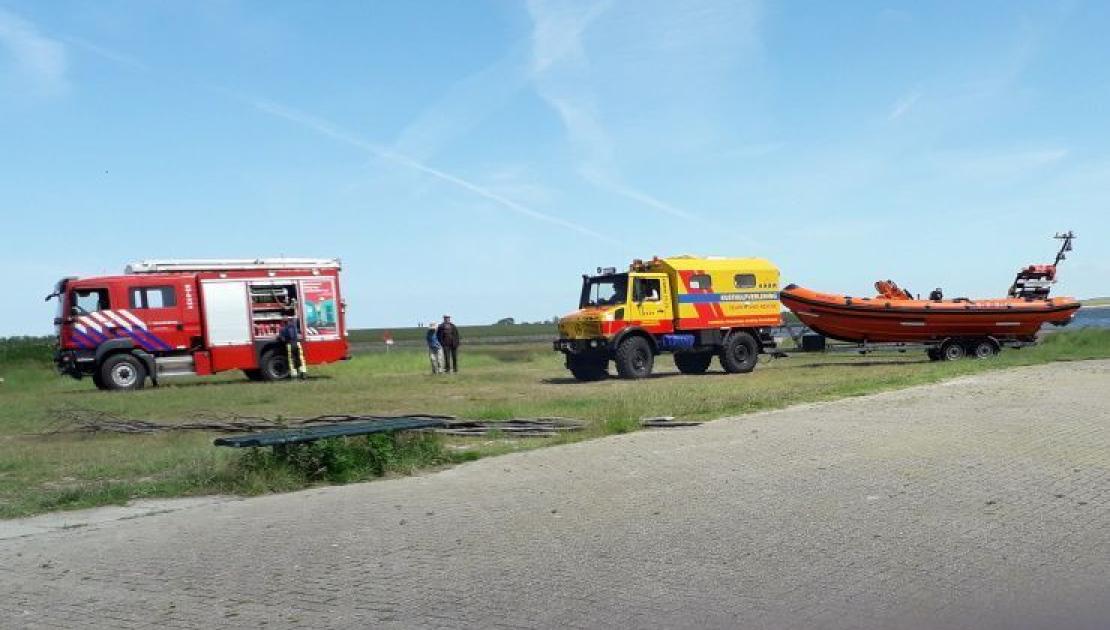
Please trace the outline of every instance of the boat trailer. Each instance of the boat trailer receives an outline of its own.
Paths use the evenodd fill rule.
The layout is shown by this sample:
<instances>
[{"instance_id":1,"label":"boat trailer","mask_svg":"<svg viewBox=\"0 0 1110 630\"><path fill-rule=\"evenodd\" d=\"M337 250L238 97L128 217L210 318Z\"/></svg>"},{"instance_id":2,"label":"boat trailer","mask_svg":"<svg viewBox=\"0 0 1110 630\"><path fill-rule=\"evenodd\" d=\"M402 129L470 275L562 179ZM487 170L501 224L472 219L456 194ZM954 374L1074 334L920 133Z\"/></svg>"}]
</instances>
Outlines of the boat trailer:
<instances>
[{"instance_id":1,"label":"boat trailer","mask_svg":"<svg viewBox=\"0 0 1110 630\"><path fill-rule=\"evenodd\" d=\"M842 342L828 342L825 336L814 332L804 325L787 325L779 329L795 343L795 349L783 349L781 344L771 355L776 358L785 358L793 354L838 353L851 353L866 355L877 352L925 352L931 360L954 360L965 356L949 356L944 353L944 349L960 344L966 344L966 340L958 338L947 338L924 342L873 342L863 341L858 343ZM1010 338L989 336L982 338L995 345L995 352L988 354L973 354L978 358L987 358L1003 348L1018 349L1035 345L1036 341L1029 341Z\"/></svg>"}]
</instances>

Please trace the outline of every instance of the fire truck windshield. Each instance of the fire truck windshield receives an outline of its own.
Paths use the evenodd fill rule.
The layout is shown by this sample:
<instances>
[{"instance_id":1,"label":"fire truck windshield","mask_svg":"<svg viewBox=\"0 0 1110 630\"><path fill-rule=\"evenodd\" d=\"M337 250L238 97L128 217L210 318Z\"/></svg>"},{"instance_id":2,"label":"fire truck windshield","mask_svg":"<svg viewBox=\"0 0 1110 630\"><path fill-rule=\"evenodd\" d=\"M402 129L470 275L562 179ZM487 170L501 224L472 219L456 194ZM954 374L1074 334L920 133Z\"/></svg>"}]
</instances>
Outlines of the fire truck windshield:
<instances>
[{"instance_id":1,"label":"fire truck windshield","mask_svg":"<svg viewBox=\"0 0 1110 630\"><path fill-rule=\"evenodd\" d=\"M587 278L584 283L580 304L580 308L619 305L626 301L627 292L628 274L616 274Z\"/></svg>"}]
</instances>

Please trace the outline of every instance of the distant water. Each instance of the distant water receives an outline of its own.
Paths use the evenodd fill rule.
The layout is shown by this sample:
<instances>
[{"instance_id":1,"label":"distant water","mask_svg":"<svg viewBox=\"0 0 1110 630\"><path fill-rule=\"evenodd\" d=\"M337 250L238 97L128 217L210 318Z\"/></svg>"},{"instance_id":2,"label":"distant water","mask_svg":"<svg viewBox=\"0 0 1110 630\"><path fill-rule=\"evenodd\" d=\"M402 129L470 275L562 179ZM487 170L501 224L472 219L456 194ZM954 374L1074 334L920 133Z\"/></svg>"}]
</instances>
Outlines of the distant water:
<instances>
[{"instance_id":1,"label":"distant water","mask_svg":"<svg viewBox=\"0 0 1110 630\"><path fill-rule=\"evenodd\" d=\"M1055 327L1051 325L1046 325L1045 329L1063 330L1094 327L1099 328L1110 328L1110 307L1081 307L1073 319L1067 326L1060 328Z\"/></svg>"}]
</instances>

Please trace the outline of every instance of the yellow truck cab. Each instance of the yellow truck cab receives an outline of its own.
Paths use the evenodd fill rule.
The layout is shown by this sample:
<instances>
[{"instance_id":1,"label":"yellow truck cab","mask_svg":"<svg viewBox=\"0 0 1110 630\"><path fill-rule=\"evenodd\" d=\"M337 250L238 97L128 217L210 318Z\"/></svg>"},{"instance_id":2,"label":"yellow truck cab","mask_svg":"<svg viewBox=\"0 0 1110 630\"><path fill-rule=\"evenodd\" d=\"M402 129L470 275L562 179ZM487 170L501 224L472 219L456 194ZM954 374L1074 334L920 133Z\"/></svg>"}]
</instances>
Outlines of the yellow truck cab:
<instances>
[{"instance_id":1,"label":"yellow truck cab","mask_svg":"<svg viewBox=\"0 0 1110 630\"><path fill-rule=\"evenodd\" d=\"M567 367L578 381L600 380L608 375L608 361L613 361L621 378L642 378L651 374L657 354L672 352L676 367L685 374L705 373L715 355L719 358L722 368L729 373L751 372L761 353L775 347L770 328L783 325L778 299L779 269L766 259L680 256L633 261L627 272L619 272L614 268L599 268L596 275L584 275L579 309L559 319L559 339L554 342L554 349L565 354Z\"/></svg>"}]
</instances>

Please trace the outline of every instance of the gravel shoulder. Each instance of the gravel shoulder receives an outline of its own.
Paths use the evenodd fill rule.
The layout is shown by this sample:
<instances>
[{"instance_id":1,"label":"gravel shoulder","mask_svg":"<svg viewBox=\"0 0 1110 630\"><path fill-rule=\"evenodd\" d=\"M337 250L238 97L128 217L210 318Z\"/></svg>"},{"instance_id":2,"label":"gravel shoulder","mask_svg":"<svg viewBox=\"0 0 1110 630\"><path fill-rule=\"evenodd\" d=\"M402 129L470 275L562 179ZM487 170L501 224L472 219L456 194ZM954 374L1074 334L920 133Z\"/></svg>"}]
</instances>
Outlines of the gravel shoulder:
<instances>
[{"instance_id":1,"label":"gravel shoulder","mask_svg":"<svg viewBox=\"0 0 1110 630\"><path fill-rule=\"evenodd\" d=\"M1110 608L1110 361L1086 361L1006 370L923 387L720 420L694 428L638 433L487 459L429 475L235 501L215 501L118 520L106 518L77 527L50 527L0 540L0 616L26 628L139 627L562 627L879 628L1106 627Z\"/></svg>"}]
</instances>

